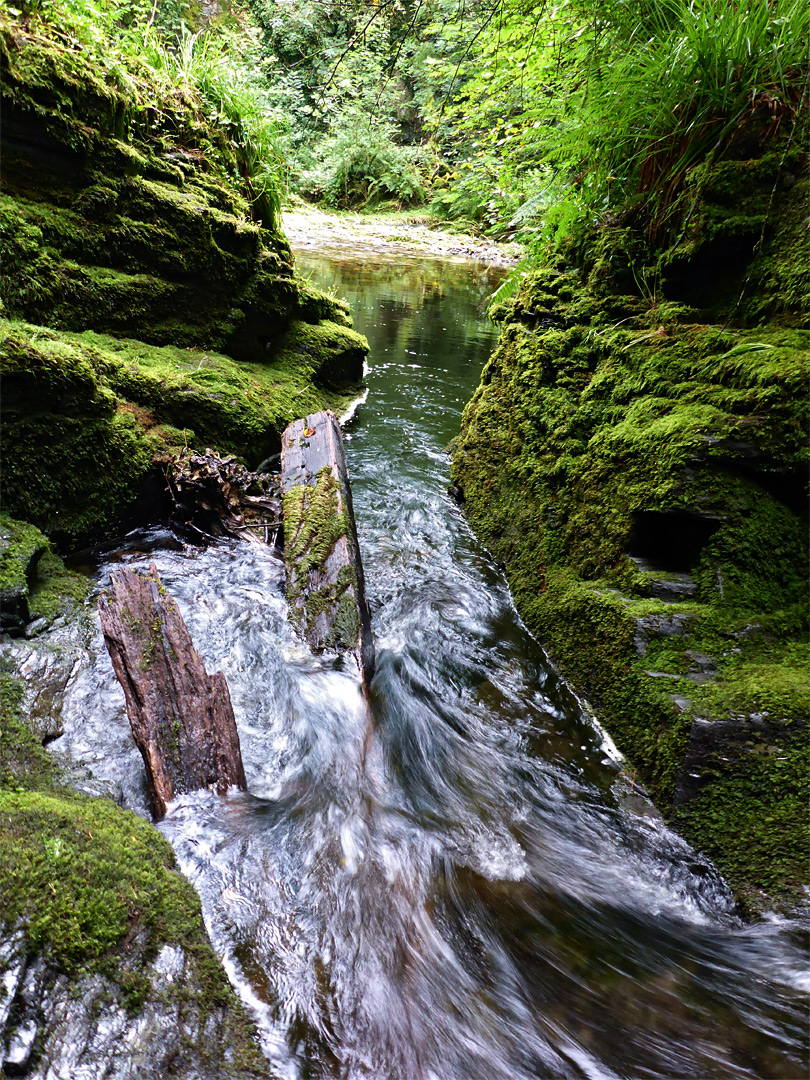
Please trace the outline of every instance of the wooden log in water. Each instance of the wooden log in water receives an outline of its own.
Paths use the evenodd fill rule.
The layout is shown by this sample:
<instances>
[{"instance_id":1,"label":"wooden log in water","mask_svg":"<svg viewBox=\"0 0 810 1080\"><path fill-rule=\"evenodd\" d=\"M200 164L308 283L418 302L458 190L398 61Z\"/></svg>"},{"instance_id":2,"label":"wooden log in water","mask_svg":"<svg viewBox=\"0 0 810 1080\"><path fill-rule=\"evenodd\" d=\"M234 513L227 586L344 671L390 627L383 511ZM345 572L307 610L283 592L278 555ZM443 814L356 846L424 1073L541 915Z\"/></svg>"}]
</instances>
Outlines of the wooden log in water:
<instances>
[{"instance_id":1,"label":"wooden log in water","mask_svg":"<svg viewBox=\"0 0 810 1080\"><path fill-rule=\"evenodd\" d=\"M330 410L311 414L288 425L282 437L281 465L282 504L288 600L294 624L315 652L333 651L353 657L366 684L373 673L374 651L342 436L337 417Z\"/></svg>"},{"instance_id":2,"label":"wooden log in water","mask_svg":"<svg viewBox=\"0 0 810 1080\"><path fill-rule=\"evenodd\" d=\"M222 795L232 786L247 789L238 735L227 684L221 671L209 676L195 648L175 601L165 592L153 563L147 577L125 568L113 573L110 588L103 594L99 605L103 635L117 676L124 690L131 729L145 764L152 808L156 817L164 816L168 803L179 794L214 785Z\"/></svg>"}]
</instances>

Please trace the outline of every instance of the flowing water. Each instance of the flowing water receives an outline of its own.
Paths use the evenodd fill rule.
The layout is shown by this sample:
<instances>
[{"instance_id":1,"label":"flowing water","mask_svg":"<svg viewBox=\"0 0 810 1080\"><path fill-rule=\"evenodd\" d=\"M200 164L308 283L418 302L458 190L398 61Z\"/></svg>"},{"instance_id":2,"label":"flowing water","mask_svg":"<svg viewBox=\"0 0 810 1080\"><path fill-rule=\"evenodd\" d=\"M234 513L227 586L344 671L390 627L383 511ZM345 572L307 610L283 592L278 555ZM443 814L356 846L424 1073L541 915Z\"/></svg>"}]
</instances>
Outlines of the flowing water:
<instances>
[{"instance_id":1,"label":"flowing water","mask_svg":"<svg viewBox=\"0 0 810 1080\"><path fill-rule=\"evenodd\" d=\"M365 706L355 681L334 661L314 657L293 637L286 619L282 564L275 552L246 545L179 549L148 532L98 560L99 587L115 564L155 561L167 588L176 597L209 670L224 670L234 703L251 794L198 794L178 799L160 826L201 895L210 935L237 988L256 1014L265 1051L280 1076L393 1080L513 1080L548 1077L788 1078L806 1076L806 960L797 926L774 920L746 927L733 915L733 902L719 874L667 828L624 779L609 742L592 724L519 620L503 579L447 493L448 447L494 339L479 306L493 284L485 270L422 261L368 264L308 257L303 264L317 283L346 296L372 347L368 398L347 425L347 450L377 648L377 669L372 688L373 738L367 742ZM123 701L96 627L81 648L59 708L65 733L52 748L145 814L142 764L129 734Z\"/></svg>"}]
</instances>

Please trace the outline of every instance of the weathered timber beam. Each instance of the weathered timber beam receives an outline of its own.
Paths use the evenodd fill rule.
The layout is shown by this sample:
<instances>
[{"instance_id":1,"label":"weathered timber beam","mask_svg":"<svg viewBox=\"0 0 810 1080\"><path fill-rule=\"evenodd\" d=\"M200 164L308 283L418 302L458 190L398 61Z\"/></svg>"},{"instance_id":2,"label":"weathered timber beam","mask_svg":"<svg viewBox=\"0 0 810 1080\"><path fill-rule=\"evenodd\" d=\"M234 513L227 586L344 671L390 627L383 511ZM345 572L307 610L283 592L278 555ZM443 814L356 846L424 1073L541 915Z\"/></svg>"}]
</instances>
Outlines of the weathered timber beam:
<instances>
[{"instance_id":1,"label":"weathered timber beam","mask_svg":"<svg viewBox=\"0 0 810 1080\"><path fill-rule=\"evenodd\" d=\"M282 436L281 475L287 592L293 622L315 652L334 651L354 657L362 678L367 684L373 672L374 652L342 435L336 415L325 410L290 423Z\"/></svg>"},{"instance_id":2,"label":"weathered timber beam","mask_svg":"<svg viewBox=\"0 0 810 1080\"><path fill-rule=\"evenodd\" d=\"M179 794L214 785L221 795L231 786L247 789L237 730L227 684L221 671L209 676L195 648L175 601L165 592L153 563L148 576L124 569L113 573L110 588L103 594L99 606L103 635L117 676L123 688L132 732L145 764L152 808L156 817L164 816L168 803Z\"/></svg>"}]
</instances>

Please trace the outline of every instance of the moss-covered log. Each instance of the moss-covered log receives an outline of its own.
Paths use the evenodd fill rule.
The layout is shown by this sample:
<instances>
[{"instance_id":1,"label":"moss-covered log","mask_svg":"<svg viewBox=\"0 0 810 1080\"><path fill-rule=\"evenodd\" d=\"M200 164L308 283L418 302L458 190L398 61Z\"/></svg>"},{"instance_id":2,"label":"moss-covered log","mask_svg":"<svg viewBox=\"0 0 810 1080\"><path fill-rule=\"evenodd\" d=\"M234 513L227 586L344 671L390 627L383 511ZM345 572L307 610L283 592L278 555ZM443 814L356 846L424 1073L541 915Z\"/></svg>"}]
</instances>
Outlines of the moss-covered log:
<instances>
[{"instance_id":1,"label":"moss-covered log","mask_svg":"<svg viewBox=\"0 0 810 1080\"><path fill-rule=\"evenodd\" d=\"M338 419L326 410L295 421L285 430L282 442L282 478L287 594L294 623L315 651L331 650L353 656L365 681L371 678L375 659L343 442Z\"/></svg>"},{"instance_id":2,"label":"moss-covered log","mask_svg":"<svg viewBox=\"0 0 810 1080\"><path fill-rule=\"evenodd\" d=\"M155 817L162 817L176 795L213 785L221 795L232 786L247 789L237 730L226 681L221 672L209 675L197 653L175 601L165 592L153 563L148 577L127 569L113 573L110 588L102 595L99 605L102 630L115 672L124 690L130 726L146 767L148 789Z\"/></svg>"}]
</instances>

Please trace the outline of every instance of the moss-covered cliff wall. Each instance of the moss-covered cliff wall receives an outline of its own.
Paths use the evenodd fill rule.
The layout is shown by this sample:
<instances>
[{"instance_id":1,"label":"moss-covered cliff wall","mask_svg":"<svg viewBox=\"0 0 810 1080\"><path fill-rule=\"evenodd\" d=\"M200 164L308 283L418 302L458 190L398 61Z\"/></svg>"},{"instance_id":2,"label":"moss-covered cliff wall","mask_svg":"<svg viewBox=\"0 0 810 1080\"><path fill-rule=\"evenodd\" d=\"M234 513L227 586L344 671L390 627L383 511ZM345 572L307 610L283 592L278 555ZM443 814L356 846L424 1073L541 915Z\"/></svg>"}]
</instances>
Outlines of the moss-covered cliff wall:
<instances>
[{"instance_id":1,"label":"moss-covered cliff wall","mask_svg":"<svg viewBox=\"0 0 810 1080\"><path fill-rule=\"evenodd\" d=\"M154 73L137 65L102 70L53 31L0 17L3 126L0 250L3 259L2 330L4 505L7 511L70 538L104 527L118 507L134 496L155 455L170 445L207 444L245 456L253 465L280 448L280 432L294 416L326 406L339 409L361 378L367 343L352 331L346 307L295 278L289 246L271 222L254 221L254 203L229 139L189 89L158 84Z\"/></svg>"},{"instance_id":2,"label":"moss-covered cliff wall","mask_svg":"<svg viewBox=\"0 0 810 1080\"><path fill-rule=\"evenodd\" d=\"M692 170L691 214L668 241L652 242L638 211L583 238L568 257L529 274L518 294L499 309L502 335L464 419L452 470L475 529L505 567L520 611L576 688L586 695L665 814L720 865L740 894L755 906L768 897L796 895L806 875L808 778L807 511L808 348L807 163L803 150L783 143L773 150Z\"/></svg>"},{"instance_id":3,"label":"moss-covered cliff wall","mask_svg":"<svg viewBox=\"0 0 810 1080\"><path fill-rule=\"evenodd\" d=\"M356 395L368 346L352 329L347 307L296 278L289 247L272 220L258 221L258 203L227 130L194 91L115 51L100 64L72 35L33 17L0 15L2 115L2 194L0 198L0 371L2 375L2 496L5 515L0 523L0 629L36 637L58 616L74 618L88 582L67 570L56 552L117 530L129 507L148 515L147 492L164 488L159 465L175 448L187 446L238 454L253 466L279 450L281 433L292 418L327 407L340 411ZM211 948L193 888L178 874L170 847L151 825L112 802L74 792L41 748L55 733L37 730L11 650L0 657L0 1063L10 1076L83 1075L216 1078L270 1075L252 1027Z\"/></svg>"}]
</instances>

